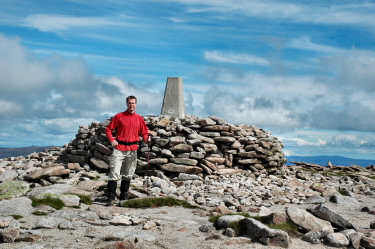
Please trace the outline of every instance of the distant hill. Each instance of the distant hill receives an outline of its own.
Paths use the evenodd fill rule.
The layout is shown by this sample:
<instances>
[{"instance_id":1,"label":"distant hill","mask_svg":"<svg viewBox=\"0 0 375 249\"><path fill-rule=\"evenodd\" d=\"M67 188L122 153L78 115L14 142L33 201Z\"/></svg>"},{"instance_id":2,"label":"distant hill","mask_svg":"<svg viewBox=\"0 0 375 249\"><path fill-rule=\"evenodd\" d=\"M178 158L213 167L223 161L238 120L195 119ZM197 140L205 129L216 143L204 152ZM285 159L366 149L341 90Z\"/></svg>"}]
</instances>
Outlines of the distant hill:
<instances>
[{"instance_id":1,"label":"distant hill","mask_svg":"<svg viewBox=\"0 0 375 249\"><path fill-rule=\"evenodd\" d=\"M29 146L31 147L13 148L0 148L0 158L15 157L20 156L24 156L30 154L34 152L40 152L47 148L52 147L50 146Z\"/></svg>"},{"instance_id":2,"label":"distant hill","mask_svg":"<svg viewBox=\"0 0 375 249\"><path fill-rule=\"evenodd\" d=\"M291 165L290 161L298 162L313 163L323 166L327 165L329 160L333 164L331 165L340 166L345 166L356 165L364 167L367 166L371 165L375 165L375 160L357 159L348 158L339 156L286 156L287 160L287 165Z\"/></svg>"}]
</instances>

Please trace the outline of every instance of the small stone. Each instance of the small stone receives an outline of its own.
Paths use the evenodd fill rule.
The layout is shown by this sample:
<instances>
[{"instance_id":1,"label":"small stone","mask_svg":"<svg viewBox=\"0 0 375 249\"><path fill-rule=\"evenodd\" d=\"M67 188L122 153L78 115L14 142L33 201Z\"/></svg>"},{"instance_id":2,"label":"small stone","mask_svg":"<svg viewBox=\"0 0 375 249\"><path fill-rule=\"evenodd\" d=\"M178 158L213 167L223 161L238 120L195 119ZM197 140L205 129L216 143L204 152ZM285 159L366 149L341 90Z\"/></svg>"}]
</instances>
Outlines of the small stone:
<instances>
[{"instance_id":1,"label":"small stone","mask_svg":"<svg viewBox=\"0 0 375 249\"><path fill-rule=\"evenodd\" d=\"M338 247L342 247L347 246L349 245L349 241L347 237L343 234L341 233L331 233L327 235L326 238L327 241L330 246Z\"/></svg>"},{"instance_id":2,"label":"small stone","mask_svg":"<svg viewBox=\"0 0 375 249\"><path fill-rule=\"evenodd\" d=\"M205 223L199 227L199 230L202 232L208 232L214 230L215 230L215 229L214 225L210 222L207 222Z\"/></svg>"},{"instance_id":3,"label":"small stone","mask_svg":"<svg viewBox=\"0 0 375 249\"><path fill-rule=\"evenodd\" d=\"M149 221L145 223L142 228L144 230L150 230L152 228L157 226L155 222L151 221Z\"/></svg>"},{"instance_id":4,"label":"small stone","mask_svg":"<svg viewBox=\"0 0 375 249\"><path fill-rule=\"evenodd\" d=\"M228 227L228 229L227 227L224 233L225 236L232 237L236 237L236 231L235 233L234 229Z\"/></svg>"}]
</instances>

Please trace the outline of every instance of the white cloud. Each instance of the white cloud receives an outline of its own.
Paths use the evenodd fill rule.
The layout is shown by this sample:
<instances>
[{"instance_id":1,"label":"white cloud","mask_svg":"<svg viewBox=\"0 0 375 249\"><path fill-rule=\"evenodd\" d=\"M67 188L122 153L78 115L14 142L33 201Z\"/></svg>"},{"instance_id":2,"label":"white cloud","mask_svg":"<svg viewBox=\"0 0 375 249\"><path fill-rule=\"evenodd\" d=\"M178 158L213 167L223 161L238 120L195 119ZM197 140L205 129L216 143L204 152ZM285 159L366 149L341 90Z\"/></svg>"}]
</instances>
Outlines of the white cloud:
<instances>
[{"instance_id":1,"label":"white cloud","mask_svg":"<svg viewBox=\"0 0 375 249\"><path fill-rule=\"evenodd\" d=\"M186 11L190 13L215 12L223 13L223 15L233 15L234 12L245 16L261 18L273 20L287 20L291 22L300 23L336 24L371 26L375 26L375 21L373 17L373 13L375 9L375 4L371 2L357 2L359 1L344 3L334 4L323 1L319 2L309 2L309 4L297 3L289 1L255 0L240 0L236 1L216 0L162 0L166 1L186 4Z\"/></svg>"},{"instance_id":2,"label":"white cloud","mask_svg":"<svg viewBox=\"0 0 375 249\"><path fill-rule=\"evenodd\" d=\"M343 53L348 51L345 49L341 49L336 47L315 43L311 41L310 37L304 36L302 37L296 38L291 40L287 45L287 47L299 49L304 50L309 50L321 53L326 53L330 54L337 53Z\"/></svg>"},{"instance_id":3,"label":"white cloud","mask_svg":"<svg viewBox=\"0 0 375 249\"><path fill-rule=\"evenodd\" d=\"M39 14L35 14L25 17L25 26L31 27L39 30L44 32L49 31L55 32L64 31L74 28L82 28L103 26L114 25L118 25L118 23L108 18L90 17L80 17L59 15Z\"/></svg>"},{"instance_id":4,"label":"white cloud","mask_svg":"<svg viewBox=\"0 0 375 249\"><path fill-rule=\"evenodd\" d=\"M21 46L18 39L10 38L0 35L0 130L11 134L7 139L9 143L22 147L21 143L31 139L39 144L49 143L54 144L61 144L62 139L75 133L79 125L89 125L88 121L101 121L107 118L112 114L126 109L125 98L129 95L135 95L138 99L137 112L141 114L159 114L161 109L162 94L137 87L136 85L125 82L117 78L98 78L92 74L82 57L66 59L57 54L41 58L37 57L27 49ZM57 141L50 140L53 133L58 137ZM27 139L16 139L21 136L24 138L27 133Z\"/></svg>"},{"instance_id":5,"label":"white cloud","mask_svg":"<svg viewBox=\"0 0 375 249\"><path fill-rule=\"evenodd\" d=\"M205 51L204 54L205 59L212 62L232 63L235 64L246 64L265 65L269 65L269 61L261 57L254 56L249 54L224 53L220 51Z\"/></svg>"}]
</instances>

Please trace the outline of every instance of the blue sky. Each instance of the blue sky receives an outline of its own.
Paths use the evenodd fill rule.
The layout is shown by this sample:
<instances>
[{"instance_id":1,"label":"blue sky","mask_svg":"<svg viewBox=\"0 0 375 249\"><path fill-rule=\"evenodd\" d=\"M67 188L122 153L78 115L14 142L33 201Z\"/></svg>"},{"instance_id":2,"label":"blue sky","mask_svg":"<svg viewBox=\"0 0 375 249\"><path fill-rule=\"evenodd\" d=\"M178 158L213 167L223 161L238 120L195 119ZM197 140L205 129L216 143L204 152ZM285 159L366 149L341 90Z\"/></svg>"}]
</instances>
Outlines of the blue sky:
<instances>
[{"instance_id":1,"label":"blue sky","mask_svg":"<svg viewBox=\"0 0 375 249\"><path fill-rule=\"evenodd\" d=\"M230 123L254 125L268 130L283 141L286 155L338 155L356 158L375 159L375 1L346 1L206 0L126 0L89 0L56 1L0 0L0 147L15 147L37 145L64 145L74 137L79 125L88 125L93 121L101 121L124 109L126 96L132 94L138 97L137 113L159 115L167 76L178 76L183 78L186 114L204 117L211 115L221 116Z\"/></svg>"}]
</instances>

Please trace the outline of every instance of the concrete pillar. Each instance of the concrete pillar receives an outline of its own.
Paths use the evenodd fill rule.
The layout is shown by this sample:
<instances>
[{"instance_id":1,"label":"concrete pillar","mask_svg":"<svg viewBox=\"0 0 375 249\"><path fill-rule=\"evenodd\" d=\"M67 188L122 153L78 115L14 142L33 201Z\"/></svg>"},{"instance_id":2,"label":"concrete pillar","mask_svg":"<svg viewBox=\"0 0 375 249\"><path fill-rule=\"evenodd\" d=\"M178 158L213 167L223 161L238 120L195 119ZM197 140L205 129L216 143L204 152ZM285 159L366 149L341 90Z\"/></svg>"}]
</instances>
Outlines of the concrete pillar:
<instances>
[{"instance_id":1,"label":"concrete pillar","mask_svg":"<svg viewBox=\"0 0 375 249\"><path fill-rule=\"evenodd\" d=\"M183 92L182 79L179 77L168 77L167 80L164 96L161 114L163 115L167 115L180 118L180 119L184 119L185 115L184 102Z\"/></svg>"}]
</instances>

